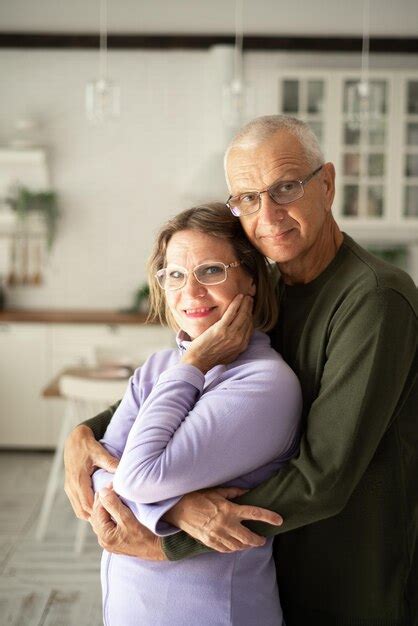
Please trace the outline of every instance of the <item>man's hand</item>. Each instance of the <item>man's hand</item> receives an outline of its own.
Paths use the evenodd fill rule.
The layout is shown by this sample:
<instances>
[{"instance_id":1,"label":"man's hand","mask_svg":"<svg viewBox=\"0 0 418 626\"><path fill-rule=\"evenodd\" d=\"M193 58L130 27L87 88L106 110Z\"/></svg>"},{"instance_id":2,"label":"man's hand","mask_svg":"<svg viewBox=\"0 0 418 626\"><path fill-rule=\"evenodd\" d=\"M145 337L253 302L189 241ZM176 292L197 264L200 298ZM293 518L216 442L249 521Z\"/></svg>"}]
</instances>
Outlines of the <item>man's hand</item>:
<instances>
[{"instance_id":1,"label":"man's hand","mask_svg":"<svg viewBox=\"0 0 418 626\"><path fill-rule=\"evenodd\" d=\"M164 515L164 520L181 529L205 545L219 552L231 552L264 545L266 539L252 532L240 523L244 520L256 520L279 526L283 523L282 517L274 512L254 506L234 504L228 500L243 494L246 490L233 487L227 487L194 492L186 495L169 511Z\"/></svg>"},{"instance_id":2,"label":"man's hand","mask_svg":"<svg viewBox=\"0 0 418 626\"><path fill-rule=\"evenodd\" d=\"M124 505L114 491L106 488L95 494L93 510L90 520L93 529L97 536L100 546L112 553L139 557L143 559L157 561L166 560L161 544L160 538L155 535L139 523L128 507Z\"/></svg>"},{"instance_id":3,"label":"man's hand","mask_svg":"<svg viewBox=\"0 0 418 626\"><path fill-rule=\"evenodd\" d=\"M181 362L193 365L201 370L204 374L216 365L229 363L233 361L246 349L253 330L252 312L253 300L251 296L245 296L238 294L232 301L224 313L221 319L193 340L189 348L182 358Z\"/></svg>"},{"instance_id":4,"label":"man's hand","mask_svg":"<svg viewBox=\"0 0 418 626\"><path fill-rule=\"evenodd\" d=\"M88 520L92 512L93 502L93 493L91 481L91 476L95 469L101 468L113 473L115 472L119 461L107 452L104 447L95 440L92 430L84 425L78 425L69 435L66 441L64 451L65 477L65 491L76 515L81 519Z\"/></svg>"}]
</instances>

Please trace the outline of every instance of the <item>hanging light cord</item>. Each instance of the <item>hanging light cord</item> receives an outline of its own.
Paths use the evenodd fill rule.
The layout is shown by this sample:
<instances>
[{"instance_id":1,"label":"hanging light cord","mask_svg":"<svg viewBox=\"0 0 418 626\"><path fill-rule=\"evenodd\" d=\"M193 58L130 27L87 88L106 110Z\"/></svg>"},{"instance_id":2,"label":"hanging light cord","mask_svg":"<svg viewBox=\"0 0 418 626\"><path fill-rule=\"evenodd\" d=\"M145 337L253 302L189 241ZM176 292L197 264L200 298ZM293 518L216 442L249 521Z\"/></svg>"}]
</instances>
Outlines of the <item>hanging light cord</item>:
<instances>
[{"instance_id":1,"label":"hanging light cord","mask_svg":"<svg viewBox=\"0 0 418 626\"><path fill-rule=\"evenodd\" d=\"M107 79L107 0L100 0L100 41L99 64L99 73L100 79L105 80Z\"/></svg>"},{"instance_id":2,"label":"hanging light cord","mask_svg":"<svg viewBox=\"0 0 418 626\"><path fill-rule=\"evenodd\" d=\"M370 0L364 0L363 4L362 45L361 70L361 74L362 78L361 81L366 91L366 85L368 92L369 76L369 63L370 41Z\"/></svg>"},{"instance_id":3,"label":"hanging light cord","mask_svg":"<svg viewBox=\"0 0 418 626\"><path fill-rule=\"evenodd\" d=\"M243 72L243 0L235 0L235 37L234 60L234 82L239 84L242 82Z\"/></svg>"}]
</instances>

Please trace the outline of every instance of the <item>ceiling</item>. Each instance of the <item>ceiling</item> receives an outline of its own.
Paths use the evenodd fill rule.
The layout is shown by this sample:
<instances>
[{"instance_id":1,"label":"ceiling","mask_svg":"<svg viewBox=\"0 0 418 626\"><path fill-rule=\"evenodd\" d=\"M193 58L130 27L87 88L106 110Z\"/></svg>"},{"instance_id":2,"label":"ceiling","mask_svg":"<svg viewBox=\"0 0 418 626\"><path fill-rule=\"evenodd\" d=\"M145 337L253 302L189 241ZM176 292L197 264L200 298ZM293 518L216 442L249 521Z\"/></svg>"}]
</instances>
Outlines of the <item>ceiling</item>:
<instances>
[{"instance_id":1,"label":"ceiling","mask_svg":"<svg viewBox=\"0 0 418 626\"><path fill-rule=\"evenodd\" d=\"M244 29L246 33L271 35L332 36L359 36L362 30L363 0L273 0L244 0ZM118 33L184 33L188 34L211 33L231 33L234 28L234 0L108 0L108 31ZM98 31L99 0L0 0L0 31L53 32L94 32ZM418 0L370 0L371 8L370 33L375 36L418 37Z\"/></svg>"}]
</instances>

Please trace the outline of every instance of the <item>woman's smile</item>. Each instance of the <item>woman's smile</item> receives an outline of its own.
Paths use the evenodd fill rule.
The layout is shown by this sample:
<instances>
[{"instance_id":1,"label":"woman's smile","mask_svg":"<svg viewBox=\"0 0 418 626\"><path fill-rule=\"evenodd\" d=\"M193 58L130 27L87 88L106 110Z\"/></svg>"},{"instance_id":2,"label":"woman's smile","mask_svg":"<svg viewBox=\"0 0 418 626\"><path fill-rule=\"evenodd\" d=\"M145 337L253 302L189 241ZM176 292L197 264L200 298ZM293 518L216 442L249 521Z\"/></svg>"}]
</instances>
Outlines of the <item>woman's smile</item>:
<instances>
[{"instance_id":1,"label":"woman's smile","mask_svg":"<svg viewBox=\"0 0 418 626\"><path fill-rule=\"evenodd\" d=\"M206 317L212 313L217 307L215 306L211 306L213 307L206 307L188 308L184 309L184 314L189 318L195 318Z\"/></svg>"}]
</instances>

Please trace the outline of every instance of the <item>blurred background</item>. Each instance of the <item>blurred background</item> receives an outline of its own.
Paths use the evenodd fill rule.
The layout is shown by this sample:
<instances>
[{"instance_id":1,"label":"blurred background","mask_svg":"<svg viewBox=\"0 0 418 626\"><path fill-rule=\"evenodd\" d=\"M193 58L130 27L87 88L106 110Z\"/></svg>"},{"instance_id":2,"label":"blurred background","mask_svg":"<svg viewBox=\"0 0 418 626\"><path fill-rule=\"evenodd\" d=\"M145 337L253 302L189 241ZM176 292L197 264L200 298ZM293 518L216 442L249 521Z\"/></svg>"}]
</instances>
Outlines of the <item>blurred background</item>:
<instances>
[{"instance_id":1,"label":"blurred background","mask_svg":"<svg viewBox=\"0 0 418 626\"><path fill-rule=\"evenodd\" d=\"M0 519L0 624L101 624L98 579L99 552L93 536L84 537L62 493L61 444L71 425L119 397L131 369L156 349L172 344L171 332L156 325L145 325L147 300L145 264L159 225L178 211L208 200L225 200L228 194L223 175L222 154L233 134L245 121L263 114L287 113L307 120L319 139L327 160L335 162L338 188L333 212L342 229L377 254L407 270L418 282L418 3L414 0L353 0L348 4L340 0L210 0L72 0L0 0L0 461L2 476Z\"/></svg>"}]
</instances>

